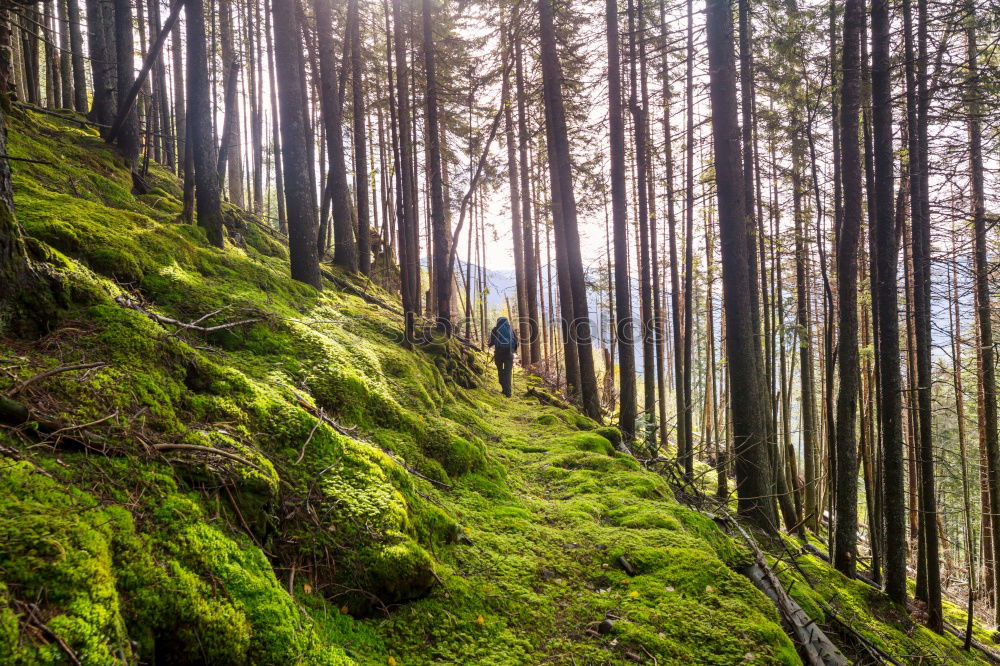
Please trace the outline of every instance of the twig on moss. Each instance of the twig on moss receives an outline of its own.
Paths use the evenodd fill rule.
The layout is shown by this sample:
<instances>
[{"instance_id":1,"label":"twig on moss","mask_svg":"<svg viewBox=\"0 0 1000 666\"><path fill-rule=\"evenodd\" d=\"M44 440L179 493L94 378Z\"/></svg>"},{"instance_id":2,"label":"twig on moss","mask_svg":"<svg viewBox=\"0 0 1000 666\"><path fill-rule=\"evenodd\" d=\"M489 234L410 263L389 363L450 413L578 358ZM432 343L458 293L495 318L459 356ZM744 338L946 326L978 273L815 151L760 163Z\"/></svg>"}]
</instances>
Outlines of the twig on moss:
<instances>
[{"instance_id":1,"label":"twig on moss","mask_svg":"<svg viewBox=\"0 0 1000 666\"><path fill-rule=\"evenodd\" d=\"M28 621L56 641L56 642L65 653L73 664L78 666L82 666L82 663L78 657L65 641L49 627L44 622L39 616L35 604L24 602L19 602L19 605L24 609Z\"/></svg>"},{"instance_id":2,"label":"twig on moss","mask_svg":"<svg viewBox=\"0 0 1000 666\"><path fill-rule=\"evenodd\" d=\"M48 161L17 157L4 154L6 155L0 155L0 159L7 159L7 160L46 165L54 166L52 162Z\"/></svg>"},{"instance_id":3,"label":"twig on moss","mask_svg":"<svg viewBox=\"0 0 1000 666\"><path fill-rule=\"evenodd\" d=\"M426 476L414 470L406 465L389 451L385 449L379 448L383 453L406 471L412 475L433 484L449 490L453 489L453 486Z\"/></svg>"},{"instance_id":4,"label":"twig on moss","mask_svg":"<svg viewBox=\"0 0 1000 666\"><path fill-rule=\"evenodd\" d=\"M326 423L333 429L340 434L353 439L357 439L356 433L353 428L349 428L338 423L326 414L323 409L310 404L305 398L293 389L290 390L301 407L321 421Z\"/></svg>"},{"instance_id":5,"label":"twig on moss","mask_svg":"<svg viewBox=\"0 0 1000 666\"><path fill-rule=\"evenodd\" d=\"M30 385L42 379L65 372L107 366L107 362L98 362L70 365L60 366L41 373L29 378L8 392L7 396L12 398L18 394Z\"/></svg>"},{"instance_id":6,"label":"twig on moss","mask_svg":"<svg viewBox=\"0 0 1000 666\"><path fill-rule=\"evenodd\" d=\"M361 441L353 430L345 427L341 425L325 414L322 408L318 409L307 402L303 396L291 389L294 396L299 404L308 412L327 424L337 432L349 438ZM385 448L377 447L382 452L406 471L416 477L449 490L453 488L451 485L428 477L419 473L406 465Z\"/></svg>"},{"instance_id":7,"label":"twig on moss","mask_svg":"<svg viewBox=\"0 0 1000 666\"><path fill-rule=\"evenodd\" d=\"M301 449L299 455L294 464L298 464L303 460L307 446L308 446L320 424L323 422L323 409L320 407L320 415L310 432Z\"/></svg>"},{"instance_id":8,"label":"twig on moss","mask_svg":"<svg viewBox=\"0 0 1000 666\"><path fill-rule=\"evenodd\" d=\"M255 545L269 557L273 559L274 555L266 550L263 545L259 542L246 521L227 485L223 485L222 487L225 492L230 503L233 509L240 521L241 525Z\"/></svg>"},{"instance_id":9,"label":"twig on moss","mask_svg":"<svg viewBox=\"0 0 1000 666\"><path fill-rule=\"evenodd\" d=\"M82 430L105 422L118 416L119 412L120 411L116 410L114 412L94 421L85 424L75 425L70 424L60 428L48 434L48 437L57 437L62 433L77 430Z\"/></svg>"},{"instance_id":10,"label":"twig on moss","mask_svg":"<svg viewBox=\"0 0 1000 666\"><path fill-rule=\"evenodd\" d=\"M239 455L220 449L197 445L189 444L180 444L165 443L152 445L153 449L159 451L177 450L186 451L193 451L217 455L223 457L236 461L251 467L259 471L266 476L270 477L271 473L253 462Z\"/></svg>"},{"instance_id":11,"label":"twig on moss","mask_svg":"<svg viewBox=\"0 0 1000 666\"><path fill-rule=\"evenodd\" d=\"M138 304L124 297L119 296L116 300L121 305L137 311L160 324L176 326L181 329L195 331L207 334L259 322L265 321L266 317L256 317L207 327L199 325L201 322L222 310L218 310L191 322L186 322L156 314L145 309Z\"/></svg>"},{"instance_id":12,"label":"twig on moss","mask_svg":"<svg viewBox=\"0 0 1000 666\"><path fill-rule=\"evenodd\" d=\"M402 310L398 307L383 300L352 284L348 281L339 277L329 270L321 269L321 275L335 285L342 291L356 296L370 303L399 316L403 315Z\"/></svg>"}]
</instances>

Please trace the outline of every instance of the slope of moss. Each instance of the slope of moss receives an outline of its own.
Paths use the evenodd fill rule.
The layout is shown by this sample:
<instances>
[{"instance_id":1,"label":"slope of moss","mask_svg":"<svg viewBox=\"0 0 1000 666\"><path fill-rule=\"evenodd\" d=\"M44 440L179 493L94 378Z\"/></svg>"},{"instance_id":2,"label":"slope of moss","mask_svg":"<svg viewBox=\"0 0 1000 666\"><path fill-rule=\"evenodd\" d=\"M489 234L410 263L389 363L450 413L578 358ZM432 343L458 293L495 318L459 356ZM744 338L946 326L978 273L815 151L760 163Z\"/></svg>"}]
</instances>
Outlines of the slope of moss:
<instances>
[{"instance_id":1,"label":"slope of moss","mask_svg":"<svg viewBox=\"0 0 1000 666\"><path fill-rule=\"evenodd\" d=\"M709 520L677 504L664 480L614 450L619 434L576 413L523 395L505 401L484 383L483 358L456 343L405 344L398 314L333 287L321 292L288 279L286 247L235 209L229 209L226 249L210 248L199 229L178 221L180 191L172 175L154 166L150 193L136 196L117 155L89 130L34 114L11 123L11 154L40 161L15 164L16 206L34 251L59 275L60 319L42 340L23 341L0 336L0 393L48 369L82 363L105 365L51 375L24 388L16 398L66 427L45 440L36 421L0 431L0 663L89 663L430 664L648 663L789 664L800 662L770 603L738 572L749 556ZM208 326L253 320L207 333L153 320L155 316ZM365 281L352 281L351 290L390 299ZM623 572L620 557L635 567L634 577Z\"/></svg>"}]
</instances>

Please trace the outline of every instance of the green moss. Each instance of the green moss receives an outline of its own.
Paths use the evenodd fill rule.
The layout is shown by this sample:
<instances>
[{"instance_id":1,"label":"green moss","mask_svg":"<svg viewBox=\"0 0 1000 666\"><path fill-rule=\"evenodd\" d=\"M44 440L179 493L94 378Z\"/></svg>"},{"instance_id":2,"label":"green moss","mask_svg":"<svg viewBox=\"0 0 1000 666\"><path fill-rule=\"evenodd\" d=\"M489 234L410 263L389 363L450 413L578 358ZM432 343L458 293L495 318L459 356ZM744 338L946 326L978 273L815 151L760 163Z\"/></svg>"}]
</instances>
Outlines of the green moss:
<instances>
[{"instance_id":1,"label":"green moss","mask_svg":"<svg viewBox=\"0 0 1000 666\"><path fill-rule=\"evenodd\" d=\"M108 363L89 372L56 374L31 387L64 419L79 424L117 415L101 425L113 457L27 447L0 433L27 461L0 461L0 663L57 663L64 657L55 643L38 641L23 620L23 604L37 599L44 622L89 664L137 661L168 663L311 663L430 664L624 663L647 652L660 663L796 663L794 650L769 602L736 572L749 556L708 519L676 504L665 480L614 450L622 437L540 391L545 406L521 396L507 401L481 388L485 357L451 340L404 348L399 315L329 286L322 292L289 279L286 247L243 211L226 206L226 248L208 247L202 229L178 221L180 189L172 175L155 166L149 174L150 193L135 196L120 157L93 133L41 116L12 126L11 154L53 163L16 165L16 204L32 243L66 285L66 315L43 348L10 347L0 339L0 351L25 362L0 379L0 391L44 369L82 360ZM209 335L160 323L115 301L125 293L159 316L211 325L261 318ZM390 302L394 297L331 267L337 280ZM614 636L594 636L586 631L610 612L621 618ZM631 579L616 568L619 555L630 559L640 574ZM153 448L181 444L197 449Z\"/></svg>"},{"instance_id":2,"label":"green moss","mask_svg":"<svg viewBox=\"0 0 1000 666\"><path fill-rule=\"evenodd\" d=\"M622 435L620 430L616 427L600 427L595 429L595 433L603 437L612 443L613 446L617 448L622 443Z\"/></svg>"}]
</instances>

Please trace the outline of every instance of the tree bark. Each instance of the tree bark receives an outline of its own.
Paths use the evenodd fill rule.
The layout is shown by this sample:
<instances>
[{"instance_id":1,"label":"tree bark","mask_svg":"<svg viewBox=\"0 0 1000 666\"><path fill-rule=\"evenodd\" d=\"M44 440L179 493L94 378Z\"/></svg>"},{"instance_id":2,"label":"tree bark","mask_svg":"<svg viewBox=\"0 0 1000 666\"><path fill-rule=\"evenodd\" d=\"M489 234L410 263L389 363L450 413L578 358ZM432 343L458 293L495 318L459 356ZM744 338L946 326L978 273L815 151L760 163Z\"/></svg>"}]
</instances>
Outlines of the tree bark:
<instances>
[{"instance_id":1,"label":"tree bark","mask_svg":"<svg viewBox=\"0 0 1000 666\"><path fill-rule=\"evenodd\" d=\"M313 0L316 17L319 65L322 93L321 97L329 166L334 240L334 264L354 273L358 271L357 245L355 241L349 188L347 179L343 138L342 103L336 66L332 5L331 0ZM287 186L291 188L291 174L286 171ZM321 255L325 248L320 247Z\"/></svg>"},{"instance_id":2,"label":"tree bark","mask_svg":"<svg viewBox=\"0 0 1000 666\"><path fill-rule=\"evenodd\" d=\"M627 6L628 11L630 83L629 105L633 123L638 231L638 260L640 275L640 326L643 355L644 412L650 428L655 424L656 403L655 384L655 353L653 329L652 286L650 259L648 179L647 121L645 105L640 104L639 95L640 77L637 67L640 55L637 51L636 33L637 29L636 13L642 14L641 5L637 11L634 0L629 0ZM638 23L638 29L641 33L643 28L641 18ZM646 432L644 439L650 435Z\"/></svg>"},{"instance_id":3,"label":"tree bark","mask_svg":"<svg viewBox=\"0 0 1000 666\"><path fill-rule=\"evenodd\" d=\"M317 241L318 228L314 190L311 185L306 110L301 102L303 95L302 31L298 23L297 12L278 7L278 0L271 0L271 11L274 30L276 74L280 106L283 169L286 177L285 190L292 278L321 289L321 281Z\"/></svg>"},{"instance_id":4,"label":"tree bark","mask_svg":"<svg viewBox=\"0 0 1000 666\"><path fill-rule=\"evenodd\" d=\"M513 36L515 55L515 75L518 118L518 139L520 182L522 190L521 202L522 208L521 220L524 237L522 247L524 255L525 288L527 305L528 337L523 343L530 346L530 363L535 366L542 361L542 341L539 334L539 296L538 263L535 256L536 252L535 234L533 229L531 205L531 191L529 179L529 157L528 153L529 141L526 114L525 88L521 39L521 31L517 30Z\"/></svg>"},{"instance_id":5,"label":"tree bark","mask_svg":"<svg viewBox=\"0 0 1000 666\"><path fill-rule=\"evenodd\" d=\"M890 598L901 604L906 600L906 561L907 555L904 462L902 426L902 382L900 368L898 288L898 245L895 224L891 71L889 47L890 18L888 0L872 0L871 13L872 41L872 117L875 196L875 228L870 231L874 236L875 258L875 307L880 388L878 410L883 453L883 521L885 532L885 590Z\"/></svg>"},{"instance_id":6,"label":"tree bark","mask_svg":"<svg viewBox=\"0 0 1000 666\"><path fill-rule=\"evenodd\" d=\"M224 164L227 175L229 200L238 207L244 207L242 157L242 137L238 93L240 63L234 46L232 0L218 0L218 17L224 87L225 113L220 153L224 156Z\"/></svg>"},{"instance_id":7,"label":"tree bark","mask_svg":"<svg viewBox=\"0 0 1000 666\"><path fill-rule=\"evenodd\" d=\"M541 57L543 77L543 91L549 140L548 149L553 198L553 209L559 211L554 216L555 223L562 233L562 244L567 257L567 267L571 291L572 313L570 324L572 332L571 341L577 347L580 376L580 391L584 412L594 420L601 421L601 411L592 351L591 328L578 229L576 204L572 180L572 166L561 86L562 73L556 49L556 38L551 0L538 0L541 34Z\"/></svg>"},{"instance_id":8,"label":"tree bark","mask_svg":"<svg viewBox=\"0 0 1000 666\"><path fill-rule=\"evenodd\" d=\"M79 0L67 0L66 5L70 43L73 84L73 107L79 113L87 113L87 89L85 63L83 53L83 40L81 28L81 16Z\"/></svg>"},{"instance_id":9,"label":"tree bark","mask_svg":"<svg viewBox=\"0 0 1000 666\"><path fill-rule=\"evenodd\" d=\"M633 329L631 306L632 297L629 271L627 231L628 227L624 127L623 118L618 26L618 0L607 0L606 5L609 99L609 120L612 214L614 251L615 334L618 346L619 378L619 425L625 443L631 443L635 439L636 397L635 359L632 335Z\"/></svg>"},{"instance_id":10,"label":"tree bark","mask_svg":"<svg viewBox=\"0 0 1000 666\"><path fill-rule=\"evenodd\" d=\"M762 365L756 345L756 324L751 302L750 284L753 277L749 269L747 231L744 213L743 178L740 151L740 131L738 123L731 0L706 0L706 27L710 72L710 92L720 235L722 254L727 357L737 480L739 513L765 531L773 532L778 528L771 488L765 419L766 397L760 394L757 377Z\"/></svg>"},{"instance_id":11,"label":"tree bark","mask_svg":"<svg viewBox=\"0 0 1000 666\"><path fill-rule=\"evenodd\" d=\"M172 29L171 38L173 93L174 135L177 159L177 175L186 175L189 143L187 139L185 88L183 56L184 43L182 39L180 21L176 21Z\"/></svg>"},{"instance_id":12,"label":"tree bark","mask_svg":"<svg viewBox=\"0 0 1000 666\"><path fill-rule=\"evenodd\" d=\"M428 168L430 172L430 218L432 230L432 239L434 292L436 299L437 324L446 334L451 335L453 325L451 308L453 268L449 260L451 235L445 215L439 121L438 117L437 80L435 65L432 7L431 0L423 0L422 4L424 68L426 81L425 100L425 140L429 159ZM511 168L511 177L516 178L516 172Z\"/></svg>"},{"instance_id":13,"label":"tree bark","mask_svg":"<svg viewBox=\"0 0 1000 666\"><path fill-rule=\"evenodd\" d=\"M523 367L529 367L532 363L529 336L527 305L527 295L524 262L524 239L522 216L520 174L517 161L517 148L515 142L514 125L511 98L511 89L509 72L505 67L502 86L504 118L511 214L511 222L515 271L518 334L521 341L520 354L520 362ZM503 39L505 52L512 50L510 33L505 31Z\"/></svg>"},{"instance_id":14,"label":"tree bark","mask_svg":"<svg viewBox=\"0 0 1000 666\"><path fill-rule=\"evenodd\" d=\"M906 52L908 116L916 122L910 124L910 197L913 241L914 305L917 377L918 461L923 553L922 561L926 569L926 598L929 628L940 633L943 629L938 533L937 528L937 503L934 474L931 383L932 379L931 357L932 353L930 291L930 225L928 203L928 189L927 134L929 97L927 77L927 15L926 0L918 0L917 43L917 57L912 59L912 12L909 0L904 0L904 37Z\"/></svg>"},{"instance_id":15,"label":"tree bark","mask_svg":"<svg viewBox=\"0 0 1000 666\"><path fill-rule=\"evenodd\" d=\"M7 154L7 133L6 116L10 110L10 95L14 88L12 80L13 68L11 42L11 29L13 24L6 8L0 6L0 92L0 307L6 315L16 299L21 296L28 270L28 259L21 229L16 219L14 209L12 176Z\"/></svg>"},{"instance_id":16,"label":"tree bark","mask_svg":"<svg viewBox=\"0 0 1000 666\"><path fill-rule=\"evenodd\" d=\"M106 1L102 0L87 0L87 20L93 91L92 106L89 115L90 119L101 125L110 125L114 118L114 64L110 48L105 39L106 33L104 26Z\"/></svg>"},{"instance_id":17,"label":"tree bark","mask_svg":"<svg viewBox=\"0 0 1000 666\"><path fill-rule=\"evenodd\" d=\"M976 316L978 335L978 356L981 410L980 447L985 452L989 502L988 507L991 538L990 560L994 594L993 607L995 619L1000 619L1000 586L994 583L1000 579L997 569L1000 565L1000 539L995 538L1000 532L1000 441L998 435L997 399L994 344L989 276L990 267L987 258L988 245L985 206L980 93L982 83L979 74L975 3L970 1L967 5L968 16L966 26L968 82L966 89L967 120L970 156L969 170L970 176L974 245L973 254Z\"/></svg>"},{"instance_id":18,"label":"tree bark","mask_svg":"<svg viewBox=\"0 0 1000 666\"><path fill-rule=\"evenodd\" d=\"M268 56L272 140L271 151L274 157L275 187L278 229L285 234L288 230L287 213L285 206L284 170L282 164L281 136L280 127L280 114L277 93L277 84L272 33L273 29L273 23L270 10L266 12L267 25L265 29L266 45Z\"/></svg>"},{"instance_id":19,"label":"tree bark","mask_svg":"<svg viewBox=\"0 0 1000 666\"><path fill-rule=\"evenodd\" d=\"M859 145L860 75L860 36L863 9L860 0L847 0L845 7L841 64L841 105L840 150L844 200L843 221L838 235L836 256L838 285L839 337L838 357L839 387L837 401L836 444L837 450L835 549L832 555L835 567L849 577L855 577L857 550L857 485L858 467L856 427L859 375L857 300L858 249L862 210L862 182Z\"/></svg>"},{"instance_id":20,"label":"tree bark","mask_svg":"<svg viewBox=\"0 0 1000 666\"><path fill-rule=\"evenodd\" d=\"M369 167L367 157L367 141L365 123L366 118L363 85L359 4L358 0L348 0L348 27L351 46L351 67L353 122L355 185L358 224L357 239L358 271L367 276L371 271L371 253L369 211Z\"/></svg>"},{"instance_id":21,"label":"tree bark","mask_svg":"<svg viewBox=\"0 0 1000 666\"><path fill-rule=\"evenodd\" d=\"M420 310L419 256L414 242L415 234L413 228L416 224L416 209L413 166L409 81L401 0L392 0L393 31L393 47L396 64L396 103L398 127L399 161L398 167L399 183L397 198L398 212L397 216L400 241L400 256L405 327L408 340L413 338L415 317Z\"/></svg>"},{"instance_id":22,"label":"tree bark","mask_svg":"<svg viewBox=\"0 0 1000 666\"><path fill-rule=\"evenodd\" d=\"M135 82L134 66L134 50L131 0L114 0L114 17L116 41L117 87L119 103ZM117 137L117 144L130 168L135 168L139 157L140 147L140 130L137 112L134 106L126 112Z\"/></svg>"},{"instance_id":23,"label":"tree bark","mask_svg":"<svg viewBox=\"0 0 1000 666\"><path fill-rule=\"evenodd\" d=\"M206 47L204 0L187 0L186 10L187 40L188 129L193 163L198 224L206 231L210 243L220 248L224 246L223 221L221 210L219 186L216 169L217 163L216 146L212 136L211 117L211 106Z\"/></svg>"},{"instance_id":24,"label":"tree bark","mask_svg":"<svg viewBox=\"0 0 1000 666\"><path fill-rule=\"evenodd\" d=\"M68 19L68 7L67 0L60 0L57 22L59 37L59 64L60 84L62 108L71 108L74 102L74 85L72 61L72 48L70 40L70 23Z\"/></svg>"}]
</instances>

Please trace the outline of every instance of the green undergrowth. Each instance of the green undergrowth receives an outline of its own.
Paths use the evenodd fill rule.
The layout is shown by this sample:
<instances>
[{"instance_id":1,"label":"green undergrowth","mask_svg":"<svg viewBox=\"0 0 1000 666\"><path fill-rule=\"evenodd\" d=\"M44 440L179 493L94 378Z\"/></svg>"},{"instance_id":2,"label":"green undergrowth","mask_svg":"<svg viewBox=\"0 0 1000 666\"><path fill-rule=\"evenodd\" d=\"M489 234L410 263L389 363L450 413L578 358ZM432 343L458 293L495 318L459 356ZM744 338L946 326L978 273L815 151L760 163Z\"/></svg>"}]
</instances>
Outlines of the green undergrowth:
<instances>
[{"instance_id":1,"label":"green undergrowth","mask_svg":"<svg viewBox=\"0 0 1000 666\"><path fill-rule=\"evenodd\" d=\"M974 649L967 653L961 649L962 641L951 634L936 634L918 622L920 616L911 617L906 610L890 601L887 596L864 581L848 579L818 557L810 554L797 554L794 567L790 564L789 553L797 553L801 548L792 538L786 538L789 549L770 561L789 593L817 623L843 634L843 624L847 625L875 648L875 652L887 655L903 663L950 664L973 664L984 663L983 655ZM945 617L964 632L966 614L953 605L945 602ZM872 652L858 640L848 636L848 653L854 652L857 659L868 657ZM977 624L974 628L974 636L988 646L991 642L988 633Z\"/></svg>"},{"instance_id":2,"label":"green undergrowth","mask_svg":"<svg viewBox=\"0 0 1000 666\"><path fill-rule=\"evenodd\" d=\"M322 293L289 279L284 244L239 210L227 208L227 248L210 248L200 230L179 220L181 192L172 174L153 166L147 194L136 195L120 159L94 133L43 115L12 120L9 151L32 161L15 164L15 203L34 256L47 264L60 309L48 334L36 340L15 339L12 313L0 314L0 394L51 368L100 362L105 365L60 372L24 387L15 398L63 427L54 440L40 441L40 421L0 431L0 663L315 664L411 664L800 663L772 605L739 573L749 554L706 518L676 503L665 481L615 449L621 435L571 410L520 392L511 401L498 397L482 356L454 342L404 343L400 316L378 304L393 298L363 280L334 275L351 293L328 286ZM210 332L181 328L168 319L210 327L236 324Z\"/></svg>"}]
</instances>

